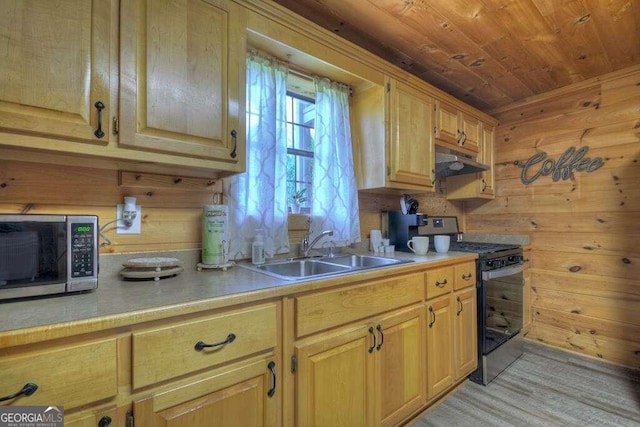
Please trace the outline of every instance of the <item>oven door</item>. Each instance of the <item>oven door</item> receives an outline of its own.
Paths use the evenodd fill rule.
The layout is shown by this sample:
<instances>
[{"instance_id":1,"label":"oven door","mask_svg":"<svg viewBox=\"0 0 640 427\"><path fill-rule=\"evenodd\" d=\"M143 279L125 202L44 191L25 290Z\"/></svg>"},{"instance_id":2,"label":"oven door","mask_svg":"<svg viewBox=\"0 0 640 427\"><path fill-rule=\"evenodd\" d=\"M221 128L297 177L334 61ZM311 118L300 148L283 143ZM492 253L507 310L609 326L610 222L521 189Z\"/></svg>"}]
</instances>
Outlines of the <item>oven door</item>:
<instances>
[{"instance_id":1,"label":"oven door","mask_svg":"<svg viewBox=\"0 0 640 427\"><path fill-rule=\"evenodd\" d=\"M482 322L484 331L481 345L483 354L487 354L511 338L521 330L523 323L523 264L517 264L481 273L482 283L481 287L484 310Z\"/></svg>"}]
</instances>

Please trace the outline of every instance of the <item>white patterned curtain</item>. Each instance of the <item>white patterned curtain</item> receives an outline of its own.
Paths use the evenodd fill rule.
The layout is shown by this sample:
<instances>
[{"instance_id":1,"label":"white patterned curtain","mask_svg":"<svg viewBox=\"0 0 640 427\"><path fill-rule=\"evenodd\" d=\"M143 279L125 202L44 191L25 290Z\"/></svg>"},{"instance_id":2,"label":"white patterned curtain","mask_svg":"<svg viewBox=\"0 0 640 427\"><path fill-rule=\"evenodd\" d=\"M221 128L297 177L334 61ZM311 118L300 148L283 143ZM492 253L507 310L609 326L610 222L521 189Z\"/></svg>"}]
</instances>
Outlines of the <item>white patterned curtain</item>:
<instances>
[{"instance_id":1,"label":"white patterned curtain","mask_svg":"<svg viewBox=\"0 0 640 427\"><path fill-rule=\"evenodd\" d=\"M229 214L230 259L241 259L251 257L251 244L257 229L261 229L265 244L265 255L271 258L274 254L289 252L289 245L287 224L286 163L286 89L287 66L275 59L253 51L248 53L246 62L247 70L246 100L247 116L247 162L246 172L224 180L224 192L228 199Z\"/></svg>"},{"instance_id":2,"label":"white patterned curtain","mask_svg":"<svg viewBox=\"0 0 640 427\"><path fill-rule=\"evenodd\" d=\"M313 197L311 209L311 225L314 237L324 230L334 230L333 239L339 247L360 241L360 231L357 187L353 159L349 113L349 87L323 78L315 78L316 94L315 138L313 174Z\"/></svg>"}]
</instances>

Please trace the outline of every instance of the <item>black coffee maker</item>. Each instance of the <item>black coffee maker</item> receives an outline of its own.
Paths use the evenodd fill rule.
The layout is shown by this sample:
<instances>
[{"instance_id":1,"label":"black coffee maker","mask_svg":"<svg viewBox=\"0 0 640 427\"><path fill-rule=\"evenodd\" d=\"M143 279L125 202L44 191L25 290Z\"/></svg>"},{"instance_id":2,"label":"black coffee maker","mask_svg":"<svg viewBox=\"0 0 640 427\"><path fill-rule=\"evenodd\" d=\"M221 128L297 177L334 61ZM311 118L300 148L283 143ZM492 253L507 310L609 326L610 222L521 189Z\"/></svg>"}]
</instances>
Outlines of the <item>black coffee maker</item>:
<instances>
[{"instance_id":1,"label":"black coffee maker","mask_svg":"<svg viewBox=\"0 0 640 427\"><path fill-rule=\"evenodd\" d=\"M389 211L383 213L383 218L386 214L387 220L382 223L387 226L386 235L388 236L391 245L395 245L395 251L411 252L406 243L415 236L420 235L419 227L427 225L427 215L422 213L405 214L401 211Z\"/></svg>"}]
</instances>

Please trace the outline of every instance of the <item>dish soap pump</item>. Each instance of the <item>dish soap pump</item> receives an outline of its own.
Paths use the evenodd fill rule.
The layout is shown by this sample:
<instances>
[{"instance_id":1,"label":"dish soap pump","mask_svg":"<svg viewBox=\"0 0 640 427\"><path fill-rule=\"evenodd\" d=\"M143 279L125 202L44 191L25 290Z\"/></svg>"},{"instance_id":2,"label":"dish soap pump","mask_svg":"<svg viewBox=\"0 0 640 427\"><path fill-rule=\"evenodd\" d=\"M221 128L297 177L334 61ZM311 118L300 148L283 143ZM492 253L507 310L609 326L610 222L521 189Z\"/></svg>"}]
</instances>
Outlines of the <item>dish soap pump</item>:
<instances>
[{"instance_id":1,"label":"dish soap pump","mask_svg":"<svg viewBox=\"0 0 640 427\"><path fill-rule=\"evenodd\" d=\"M264 253L264 240L261 229L257 229L252 245L252 263L256 265L264 264L265 260Z\"/></svg>"}]
</instances>

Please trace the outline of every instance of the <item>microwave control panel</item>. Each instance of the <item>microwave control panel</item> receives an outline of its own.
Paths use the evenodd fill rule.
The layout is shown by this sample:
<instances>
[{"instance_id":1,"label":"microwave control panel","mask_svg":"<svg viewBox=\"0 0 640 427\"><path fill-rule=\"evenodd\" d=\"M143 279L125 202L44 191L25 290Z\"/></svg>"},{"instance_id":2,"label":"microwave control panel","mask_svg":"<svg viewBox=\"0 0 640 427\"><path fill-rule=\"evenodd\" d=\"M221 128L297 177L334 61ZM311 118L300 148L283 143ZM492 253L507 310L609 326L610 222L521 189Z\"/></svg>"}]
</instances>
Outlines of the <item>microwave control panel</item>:
<instances>
[{"instance_id":1,"label":"microwave control panel","mask_svg":"<svg viewBox=\"0 0 640 427\"><path fill-rule=\"evenodd\" d=\"M93 276L95 262L94 257L95 233L95 224L91 223L71 223L71 248L72 252L71 267L71 277L76 278Z\"/></svg>"}]
</instances>

